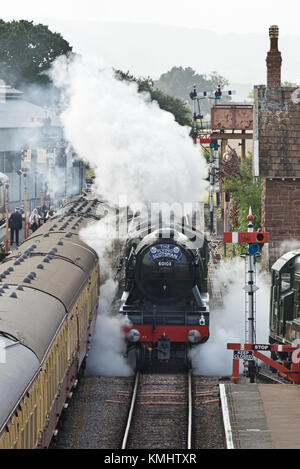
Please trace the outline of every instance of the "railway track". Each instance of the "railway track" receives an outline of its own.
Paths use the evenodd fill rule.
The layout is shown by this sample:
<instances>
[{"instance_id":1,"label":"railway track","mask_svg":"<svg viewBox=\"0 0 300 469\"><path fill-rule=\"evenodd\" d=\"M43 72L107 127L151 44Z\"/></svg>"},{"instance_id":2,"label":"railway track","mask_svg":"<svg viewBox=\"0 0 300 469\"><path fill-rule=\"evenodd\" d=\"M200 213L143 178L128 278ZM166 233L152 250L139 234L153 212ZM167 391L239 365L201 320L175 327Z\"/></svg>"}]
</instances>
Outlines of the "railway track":
<instances>
[{"instance_id":1,"label":"railway track","mask_svg":"<svg viewBox=\"0 0 300 469\"><path fill-rule=\"evenodd\" d=\"M144 374L133 377L83 377L80 381L71 401L60 422L58 435L53 441L51 447L58 449L135 449L209 449L224 448L224 428L219 400L219 378L192 376L188 377L186 373L174 374L166 373L164 374Z\"/></svg>"},{"instance_id":2,"label":"railway track","mask_svg":"<svg viewBox=\"0 0 300 469\"><path fill-rule=\"evenodd\" d=\"M267 372L266 370L262 371L259 371L256 376L257 376L257 382L269 384L291 384L293 383L289 382L283 378L278 376L276 373L276 375L272 375L271 372Z\"/></svg>"},{"instance_id":3,"label":"railway track","mask_svg":"<svg viewBox=\"0 0 300 469\"><path fill-rule=\"evenodd\" d=\"M223 426L219 402L218 382L212 384L210 378L193 377L191 372L175 375L142 375L138 373L135 378L129 412L121 447L123 449L179 449L222 448L224 440Z\"/></svg>"},{"instance_id":4,"label":"railway track","mask_svg":"<svg viewBox=\"0 0 300 469\"><path fill-rule=\"evenodd\" d=\"M164 449L176 448L179 449L190 449L191 445L191 420L192 416L191 403L191 374L166 375L148 374L143 375L138 373L135 379L130 408L122 445L122 449L143 449L162 448L162 442Z\"/></svg>"}]
</instances>

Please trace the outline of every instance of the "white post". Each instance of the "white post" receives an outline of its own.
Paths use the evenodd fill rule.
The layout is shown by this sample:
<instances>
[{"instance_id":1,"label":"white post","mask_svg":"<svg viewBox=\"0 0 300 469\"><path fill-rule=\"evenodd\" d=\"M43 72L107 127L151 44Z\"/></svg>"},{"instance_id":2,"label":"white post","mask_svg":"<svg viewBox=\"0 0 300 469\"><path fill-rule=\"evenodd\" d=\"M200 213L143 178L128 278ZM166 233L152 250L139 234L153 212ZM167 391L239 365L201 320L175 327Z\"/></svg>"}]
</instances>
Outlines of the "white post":
<instances>
[{"instance_id":1,"label":"white post","mask_svg":"<svg viewBox=\"0 0 300 469\"><path fill-rule=\"evenodd\" d=\"M248 254L248 273L247 277L248 281L244 288L248 295L248 318L245 319L248 320L248 338L247 342L250 344L255 344L256 340L255 323L256 316L255 305L256 305L255 298L256 292L258 288L255 284L255 261L256 245L252 244L253 245L249 245ZM255 379L256 367L255 358L251 359L248 359L248 374L250 378L250 382L254 383ZM248 232L253 234L253 222L254 218L251 207L249 209L249 213L247 217L248 223ZM246 315L247 313L247 304L246 306Z\"/></svg>"},{"instance_id":2,"label":"white post","mask_svg":"<svg viewBox=\"0 0 300 469\"><path fill-rule=\"evenodd\" d=\"M254 255L249 252L248 269L248 284L249 288L248 293L249 302L248 313L248 343L253 344L255 340L254 321L255 312L254 309L254 297L255 293L254 288L254 267L255 269L254 262ZM252 210L250 206L249 213L247 218L248 222L248 232L253 232L253 224L252 222L254 218L252 214Z\"/></svg>"},{"instance_id":3,"label":"white post","mask_svg":"<svg viewBox=\"0 0 300 469\"><path fill-rule=\"evenodd\" d=\"M0 365L6 363L6 345L4 340L2 339L0 339Z\"/></svg>"}]
</instances>

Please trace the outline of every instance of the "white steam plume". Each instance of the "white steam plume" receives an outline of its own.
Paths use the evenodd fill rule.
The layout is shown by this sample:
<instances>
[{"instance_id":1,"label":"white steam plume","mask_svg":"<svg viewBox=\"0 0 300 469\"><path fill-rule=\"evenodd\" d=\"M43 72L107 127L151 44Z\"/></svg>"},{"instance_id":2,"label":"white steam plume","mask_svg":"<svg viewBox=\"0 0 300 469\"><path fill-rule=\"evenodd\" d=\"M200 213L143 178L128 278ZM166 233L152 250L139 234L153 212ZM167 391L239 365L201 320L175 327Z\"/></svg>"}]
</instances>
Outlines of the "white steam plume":
<instances>
[{"instance_id":1,"label":"white steam plume","mask_svg":"<svg viewBox=\"0 0 300 469\"><path fill-rule=\"evenodd\" d=\"M66 108L61 115L66 137L78 155L90 164L95 170L97 190L110 202L118 204L120 195L125 196L129 204L140 202L198 202L206 186L207 168L205 160L190 138L188 129L176 123L172 114L161 110L156 102L150 102L148 95L138 93L136 84L117 80L112 69L99 69L97 64L79 59L69 62L64 58L60 58L54 65L52 76L56 86L64 88Z\"/></svg>"},{"instance_id":2,"label":"white steam plume","mask_svg":"<svg viewBox=\"0 0 300 469\"><path fill-rule=\"evenodd\" d=\"M300 250L300 240L295 239L291 239L289 240L285 240L281 243L280 243L278 251L278 257L282 256L283 255L288 252L295 250Z\"/></svg>"},{"instance_id":3,"label":"white steam plume","mask_svg":"<svg viewBox=\"0 0 300 469\"><path fill-rule=\"evenodd\" d=\"M63 98L65 108L61 115L66 140L71 144L78 156L90 164L94 169L96 178L95 183L96 191L111 204L118 205L120 200L126 200L126 204L132 206L145 203L194 203L200 200L206 187L207 167L205 160L199 150L193 145L188 129L177 124L172 114L161 110L156 102L151 102L148 95L138 93L136 84L117 80L112 69L100 69L98 64L77 59L70 61L60 57L53 66L52 75L55 85L64 90ZM116 291L116 284L112 279L112 272L108 253L113 238L107 233L110 223L112 230L114 222L105 217L101 222L94 223L81 232L81 237L99 253L102 276L106 281L100 291L100 306L92 350L89 359L87 372L94 374L109 374L122 375L131 373L122 356L123 343L120 330L123 318L110 316L113 298Z\"/></svg>"},{"instance_id":4,"label":"white steam plume","mask_svg":"<svg viewBox=\"0 0 300 469\"><path fill-rule=\"evenodd\" d=\"M7 175L1 172L0 173L0 182L2 185L8 183L9 183L9 179Z\"/></svg>"},{"instance_id":5,"label":"white steam plume","mask_svg":"<svg viewBox=\"0 0 300 469\"><path fill-rule=\"evenodd\" d=\"M245 343L245 293L243 289L245 285L245 262L238 258L230 261L222 262L216 272L215 288L220 288L225 291L223 299L224 303L222 307L211 311L210 318L210 337L207 343L198 346L192 352L192 361L195 374L217 376L231 375L232 371L232 366L233 350L227 350L227 343ZM256 294L256 343L269 343L268 327L269 321L269 295L270 289L267 278L261 273L257 273L256 285L260 287ZM242 361L240 364L240 372L243 371Z\"/></svg>"},{"instance_id":6,"label":"white steam plume","mask_svg":"<svg viewBox=\"0 0 300 469\"><path fill-rule=\"evenodd\" d=\"M108 279L100 288L99 307L99 311L95 331L92 340L92 345L87 363L86 374L91 375L116 376L128 376L132 374L132 370L123 358L124 348L124 342L122 338L121 326L125 324L125 318L117 316L113 317L109 315L118 286L112 279Z\"/></svg>"}]
</instances>

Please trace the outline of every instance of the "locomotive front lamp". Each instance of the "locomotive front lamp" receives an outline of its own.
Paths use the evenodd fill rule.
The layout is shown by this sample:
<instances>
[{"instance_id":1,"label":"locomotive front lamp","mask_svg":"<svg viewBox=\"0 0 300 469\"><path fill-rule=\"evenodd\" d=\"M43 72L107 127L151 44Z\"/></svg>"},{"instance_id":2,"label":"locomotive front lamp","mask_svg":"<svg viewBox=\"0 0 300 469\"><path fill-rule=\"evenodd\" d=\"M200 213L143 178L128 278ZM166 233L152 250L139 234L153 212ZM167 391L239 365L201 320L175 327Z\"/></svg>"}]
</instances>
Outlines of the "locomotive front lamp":
<instances>
[{"instance_id":1,"label":"locomotive front lamp","mask_svg":"<svg viewBox=\"0 0 300 469\"><path fill-rule=\"evenodd\" d=\"M197 343L200 342L201 338L201 335L199 331L197 330L190 330L188 334L188 338L189 342L193 343Z\"/></svg>"},{"instance_id":2,"label":"locomotive front lamp","mask_svg":"<svg viewBox=\"0 0 300 469\"><path fill-rule=\"evenodd\" d=\"M205 326L205 318L202 314L199 321L199 325L201 326Z\"/></svg>"},{"instance_id":3,"label":"locomotive front lamp","mask_svg":"<svg viewBox=\"0 0 300 469\"><path fill-rule=\"evenodd\" d=\"M127 337L129 341L135 343L139 341L141 335L139 331L135 329L131 329L127 334Z\"/></svg>"}]
</instances>

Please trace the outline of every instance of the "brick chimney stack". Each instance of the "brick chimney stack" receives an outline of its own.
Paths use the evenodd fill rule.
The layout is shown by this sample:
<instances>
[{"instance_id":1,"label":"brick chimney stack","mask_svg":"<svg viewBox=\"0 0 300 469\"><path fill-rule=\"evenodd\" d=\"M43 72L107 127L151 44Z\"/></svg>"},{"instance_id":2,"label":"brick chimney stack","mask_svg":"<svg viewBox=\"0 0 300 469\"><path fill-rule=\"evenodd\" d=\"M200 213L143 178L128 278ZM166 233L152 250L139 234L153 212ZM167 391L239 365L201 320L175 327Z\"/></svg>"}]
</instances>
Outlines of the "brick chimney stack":
<instances>
[{"instance_id":1,"label":"brick chimney stack","mask_svg":"<svg viewBox=\"0 0 300 469\"><path fill-rule=\"evenodd\" d=\"M274 25L269 27L270 46L270 50L267 55L266 61L267 65L267 87L272 88L281 87L281 68L282 60L281 53L278 49L278 44L279 30L278 26Z\"/></svg>"}]
</instances>

